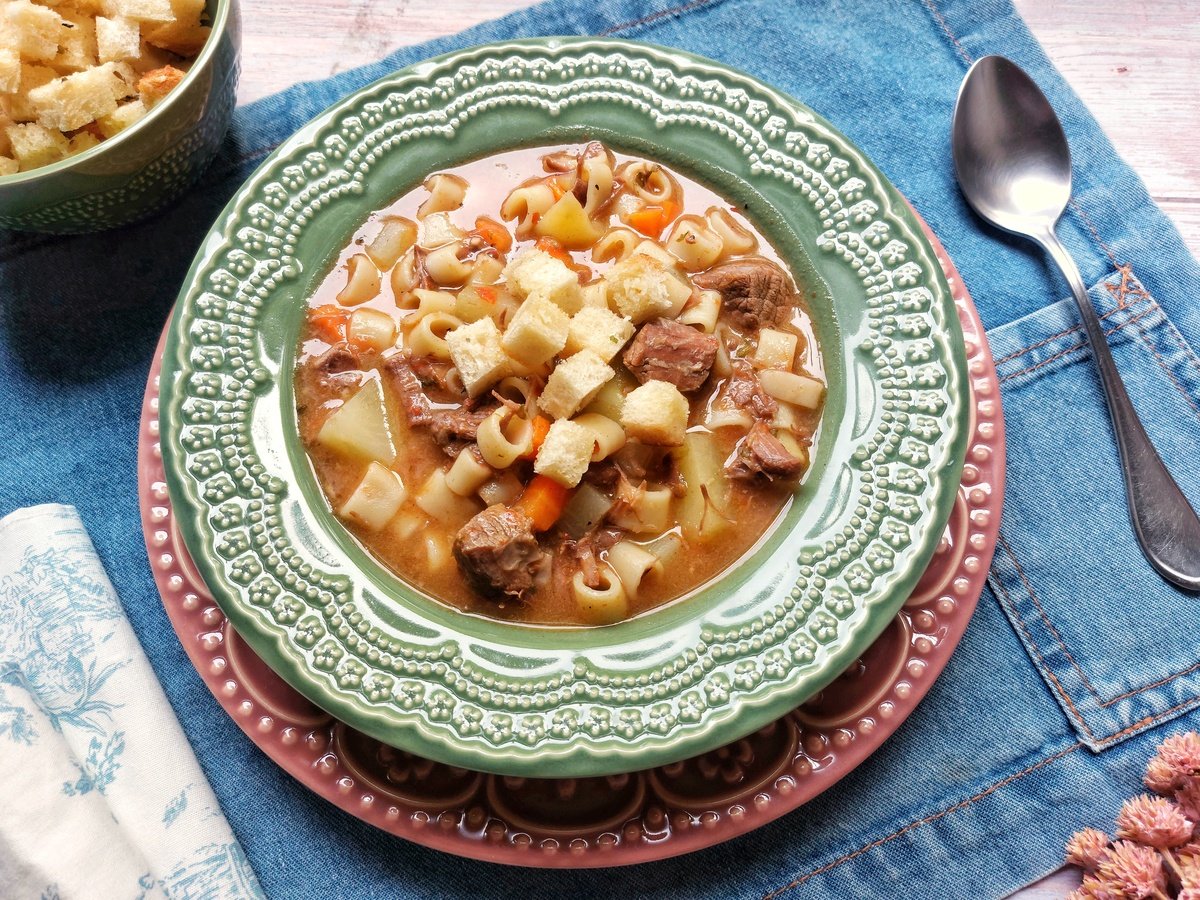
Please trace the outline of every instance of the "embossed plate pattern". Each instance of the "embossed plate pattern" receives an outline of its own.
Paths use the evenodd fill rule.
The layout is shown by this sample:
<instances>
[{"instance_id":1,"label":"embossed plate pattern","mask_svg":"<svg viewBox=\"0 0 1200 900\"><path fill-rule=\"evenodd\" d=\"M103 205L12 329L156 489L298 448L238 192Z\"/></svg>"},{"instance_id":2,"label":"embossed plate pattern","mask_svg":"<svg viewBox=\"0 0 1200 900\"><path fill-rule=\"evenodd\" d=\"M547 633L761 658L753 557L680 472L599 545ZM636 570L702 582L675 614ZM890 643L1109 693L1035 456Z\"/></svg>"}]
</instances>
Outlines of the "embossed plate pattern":
<instances>
[{"instance_id":1,"label":"embossed plate pattern","mask_svg":"<svg viewBox=\"0 0 1200 900\"><path fill-rule=\"evenodd\" d=\"M223 212L192 268L167 334L162 380L165 471L182 536L205 582L244 638L287 682L325 709L377 739L443 762L505 774L602 775L674 761L762 727L826 685L883 631L927 564L951 511L965 453L968 406L966 360L951 294L930 247L900 196L863 155L815 113L756 81L700 58L635 43L586 39L548 39L491 45L441 57L394 74L348 98L300 130L260 167ZM688 600L604 629L539 629L462 616L405 585L369 557L331 516L296 437L290 377L303 299L330 256L365 216L436 169L501 149L595 138L663 160L743 204L784 258L825 280L833 302L813 309L831 383L813 466L799 500L750 556Z\"/></svg>"},{"instance_id":2,"label":"embossed plate pattern","mask_svg":"<svg viewBox=\"0 0 1200 900\"><path fill-rule=\"evenodd\" d=\"M139 482L146 544L165 608L191 660L227 713L268 756L316 793L355 816L397 836L455 854L510 864L563 867L631 864L696 850L742 834L794 809L836 782L875 750L906 719L946 664L975 607L996 541L1003 498L1004 438L998 384L979 319L951 264L934 241L956 296L966 340L974 399L970 455L949 526L917 588L885 632L850 670L804 707L744 739L700 757L648 772L581 780L540 780L503 777L448 767L396 751L336 721L294 692L252 653L216 607L178 540L158 448L157 407L158 359L148 381L139 444Z\"/></svg>"}]
</instances>

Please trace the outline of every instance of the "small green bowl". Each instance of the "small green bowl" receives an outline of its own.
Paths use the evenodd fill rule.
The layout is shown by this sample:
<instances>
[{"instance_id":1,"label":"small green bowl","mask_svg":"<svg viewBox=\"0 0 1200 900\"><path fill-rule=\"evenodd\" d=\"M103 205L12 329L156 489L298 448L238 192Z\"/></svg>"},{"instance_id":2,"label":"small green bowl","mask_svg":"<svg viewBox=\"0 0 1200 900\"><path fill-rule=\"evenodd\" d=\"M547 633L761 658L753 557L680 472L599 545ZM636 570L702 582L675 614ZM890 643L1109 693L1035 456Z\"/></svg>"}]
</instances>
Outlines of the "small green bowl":
<instances>
[{"instance_id":1,"label":"small green bowl","mask_svg":"<svg viewBox=\"0 0 1200 900\"><path fill-rule=\"evenodd\" d=\"M85 152L27 172L0 177L0 228L48 233L79 233L108 229L141 219L165 208L193 184L215 156L228 129L235 106L240 42L240 20L236 0L207 0L212 34L178 87L136 124Z\"/></svg>"}]
</instances>

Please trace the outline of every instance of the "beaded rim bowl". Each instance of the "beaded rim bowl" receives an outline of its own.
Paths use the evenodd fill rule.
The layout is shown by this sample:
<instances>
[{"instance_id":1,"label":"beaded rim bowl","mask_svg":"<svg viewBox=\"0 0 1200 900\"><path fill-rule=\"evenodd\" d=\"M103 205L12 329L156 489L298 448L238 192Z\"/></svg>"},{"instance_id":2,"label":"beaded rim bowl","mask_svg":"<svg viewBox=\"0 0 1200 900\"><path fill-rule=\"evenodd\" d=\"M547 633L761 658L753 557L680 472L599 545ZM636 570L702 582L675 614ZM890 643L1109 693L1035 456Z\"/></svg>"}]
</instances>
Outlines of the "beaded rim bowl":
<instances>
[{"instance_id":1,"label":"beaded rim bowl","mask_svg":"<svg viewBox=\"0 0 1200 900\"><path fill-rule=\"evenodd\" d=\"M861 152L815 113L751 78L690 54L626 41L552 38L488 45L442 56L386 77L334 106L290 138L252 175L219 217L187 277L166 338L161 403L165 472L186 546L223 611L258 655L311 701L372 737L438 761L498 773L568 777L627 772L701 753L776 719L830 682L885 629L928 563L951 512L963 465L969 412L965 350L949 287L927 240L903 199ZM331 515L297 436L291 376L304 299L359 222L435 170L513 147L578 142L586 138L661 160L742 205L786 262L826 286L828 300L813 307L831 385L811 472L790 508L737 565L684 600L612 627L567 629L513 625L465 615L438 603L378 565Z\"/></svg>"}]
</instances>

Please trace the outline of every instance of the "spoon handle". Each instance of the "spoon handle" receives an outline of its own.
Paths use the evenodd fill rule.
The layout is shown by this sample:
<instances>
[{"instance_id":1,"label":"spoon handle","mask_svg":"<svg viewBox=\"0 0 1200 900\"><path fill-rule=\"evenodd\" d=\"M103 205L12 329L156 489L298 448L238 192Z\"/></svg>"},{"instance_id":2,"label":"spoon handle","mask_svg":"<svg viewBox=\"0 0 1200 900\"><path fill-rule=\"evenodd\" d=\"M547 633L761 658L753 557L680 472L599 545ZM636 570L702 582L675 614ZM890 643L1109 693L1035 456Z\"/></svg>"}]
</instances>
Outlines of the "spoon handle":
<instances>
[{"instance_id":1,"label":"spoon handle","mask_svg":"<svg viewBox=\"0 0 1200 900\"><path fill-rule=\"evenodd\" d=\"M1036 238L1059 266L1070 286L1078 307L1104 391L1121 459L1132 523L1144 553L1151 564L1165 579L1187 590L1200 591L1200 521L1154 448L1128 396L1112 356L1102 327L1089 298L1078 266L1052 229Z\"/></svg>"}]
</instances>

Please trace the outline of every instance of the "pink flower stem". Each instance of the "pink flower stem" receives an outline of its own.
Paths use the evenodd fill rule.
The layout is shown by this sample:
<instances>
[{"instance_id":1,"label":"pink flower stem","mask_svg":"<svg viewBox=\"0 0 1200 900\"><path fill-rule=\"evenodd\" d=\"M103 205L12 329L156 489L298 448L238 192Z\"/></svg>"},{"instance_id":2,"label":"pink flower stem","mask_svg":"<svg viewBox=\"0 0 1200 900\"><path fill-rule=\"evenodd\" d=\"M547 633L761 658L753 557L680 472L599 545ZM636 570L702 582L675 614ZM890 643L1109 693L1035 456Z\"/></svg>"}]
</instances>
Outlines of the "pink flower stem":
<instances>
[{"instance_id":1,"label":"pink flower stem","mask_svg":"<svg viewBox=\"0 0 1200 900\"><path fill-rule=\"evenodd\" d=\"M1171 873L1173 874L1177 882L1182 884L1183 880L1183 874L1178 864L1172 851L1165 849L1160 849L1159 852Z\"/></svg>"}]
</instances>

